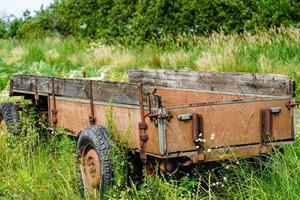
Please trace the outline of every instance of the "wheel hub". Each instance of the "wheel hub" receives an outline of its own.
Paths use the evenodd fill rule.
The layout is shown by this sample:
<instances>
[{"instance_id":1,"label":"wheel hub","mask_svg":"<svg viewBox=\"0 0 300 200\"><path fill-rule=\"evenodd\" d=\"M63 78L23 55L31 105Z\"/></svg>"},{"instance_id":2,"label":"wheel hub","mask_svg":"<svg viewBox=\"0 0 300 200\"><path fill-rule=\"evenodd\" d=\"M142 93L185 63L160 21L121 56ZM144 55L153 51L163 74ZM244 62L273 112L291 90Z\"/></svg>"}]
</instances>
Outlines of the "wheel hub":
<instances>
[{"instance_id":1,"label":"wheel hub","mask_svg":"<svg viewBox=\"0 0 300 200\"><path fill-rule=\"evenodd\" d=\"M101 165L100 160L96 151L93 147L89 145L90 146L85 147L82 153L80 162L83 181L84 185L89 193L93 193L99 189L101 173Z\"/></svg>"}]
</instances>

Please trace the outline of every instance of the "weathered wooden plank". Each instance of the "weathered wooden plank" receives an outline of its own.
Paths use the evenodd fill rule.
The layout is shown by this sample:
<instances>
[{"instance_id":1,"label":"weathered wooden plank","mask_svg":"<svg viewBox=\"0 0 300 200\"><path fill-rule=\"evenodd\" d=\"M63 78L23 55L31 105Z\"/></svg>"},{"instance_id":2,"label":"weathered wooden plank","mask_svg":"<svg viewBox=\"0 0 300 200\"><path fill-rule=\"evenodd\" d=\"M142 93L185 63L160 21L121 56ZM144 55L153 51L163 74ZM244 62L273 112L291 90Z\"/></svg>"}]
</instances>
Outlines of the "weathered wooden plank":
<instances>
[{"instance_id":1,"label":"weathered wooden plank","mask_svg":"<svg viewBox=\"0 0 300 200\"><path fill-rule=\"evenodd\" d=\"M293 95L293 81L288 77L283 75L267 74L234 73L201 72L187 72L179 71L179 72L163 70L128 70L129 80L130 83L136 83L139 81L149 85L155 85L159 86L180 88L187 89L191 89L209 91L232 92L247 94L251 94L272 95L276 96Z\"/></svg>"},{"instance_id":2,"label":"weathered wooden plank","mask_svg":"<svg viewBox=\"0 0 300 200\"><path fill-rule=\"evenodd\" d=\"M90 99L90 81L92 81L93 97L95 100L107 102L134 105L139 105L138 84L132 83L127 83L113 82L92 80L80 79L58 78L54 78L55 82L55 91L57 96L74 97L72 98ZM39 93L52 94L52 82L51 77L44 76L22 75L12 75L13 85L13 89L17 90L21 90L31 92L35 92L36 88L36 79L38 87L37 88ZM147 94L153 92L153 87L144 85L143 89L145 104L146 106L146 98Z\"/></svg>"}]
</instances>

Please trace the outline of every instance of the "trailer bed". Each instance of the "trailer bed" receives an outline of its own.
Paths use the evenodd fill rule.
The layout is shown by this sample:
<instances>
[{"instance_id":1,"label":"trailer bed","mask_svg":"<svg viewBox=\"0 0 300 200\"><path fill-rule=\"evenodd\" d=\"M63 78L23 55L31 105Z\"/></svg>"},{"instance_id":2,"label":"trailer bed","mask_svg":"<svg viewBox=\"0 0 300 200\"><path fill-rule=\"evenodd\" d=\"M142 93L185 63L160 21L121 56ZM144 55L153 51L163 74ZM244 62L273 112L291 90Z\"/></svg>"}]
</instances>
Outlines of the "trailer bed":
<instances>
[{"instance_id":1,"label":"trailer bed","mask_svg":"<svg viewBox=\"0 0 300 200\"><path fill-rule=\"evenodd\" d=\"M272 146L293 142L295 137L294 111L295 101L295 82L287 76L264 74L218 73L177 72L160 70L130 70L129 75L129 83L112 82L87 79L74 79L27 75L14 75L11 80L11 87L10 94L14 96L20 95L33 100L41 112L46 113L54 128L62 126L68 129L72 135L79 136L82 130L92 124L106 125L106 114L112 106L115 120L121 135L125 137L126 132L131 131L128 148L141 153L144 160L149 156L163 159L170 158L187 158L193 163L227 159L234 157L252 156L272 151Z\"/></svg>"}]
</instances>

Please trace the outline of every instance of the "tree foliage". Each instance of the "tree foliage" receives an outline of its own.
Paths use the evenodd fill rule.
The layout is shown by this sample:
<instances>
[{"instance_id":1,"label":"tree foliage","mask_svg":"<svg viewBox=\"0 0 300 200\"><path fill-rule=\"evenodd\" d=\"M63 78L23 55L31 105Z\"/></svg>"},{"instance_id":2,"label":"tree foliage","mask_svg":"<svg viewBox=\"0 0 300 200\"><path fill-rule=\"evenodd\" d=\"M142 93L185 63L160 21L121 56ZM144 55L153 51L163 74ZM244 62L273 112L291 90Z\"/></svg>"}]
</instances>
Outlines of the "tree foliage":
<instances>
[{"instance_id":1,"label":"tree foliage","mask_svg":"<svg viewBox=\"0 0 300 200\"><path fill-rule=\"evenodd\" d=\"M27 18L19 29L17 34L21 37L42 37L46 35L77 36L83 37L100 38L109 41L119 40L142 41L146 41L168 35L209 33L215 31L222 31L226 33L261 30L280 26L300 26L300 3L296 0L256 0L252 1L244 0L178 0L174 1L170 0L56 0L51 6L46 9L39 11L35 17Z\"/></svg>"},{"instance_id":2,"label":"tree foliage","mask_svg":"<svg viewBox=\"0 0 300 200\"><path fill-rule=\"evenodd\" d=\"M0 39L4 38L6 33L6 23L4 21L0 20Z\"/></svg>"}]
</instances>

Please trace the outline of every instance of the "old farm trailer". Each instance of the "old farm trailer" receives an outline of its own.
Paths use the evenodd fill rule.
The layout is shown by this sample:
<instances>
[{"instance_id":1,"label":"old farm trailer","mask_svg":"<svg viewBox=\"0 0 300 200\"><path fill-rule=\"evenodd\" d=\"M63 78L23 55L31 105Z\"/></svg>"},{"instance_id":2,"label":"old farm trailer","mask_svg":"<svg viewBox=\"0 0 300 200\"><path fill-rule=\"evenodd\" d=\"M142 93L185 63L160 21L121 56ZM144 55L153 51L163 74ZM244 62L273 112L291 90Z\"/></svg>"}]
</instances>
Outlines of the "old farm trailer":
<instances>
[{"instance_id":1,"label":"old farm trailer","mask_svg":"<svg viewBox=\"0 0 300 200\"><path fill-rule=\"evenodd\" d=\"M71 134L79 137L77 146L83 183L87 191L104 190L108 187L111 179L112 167L110 161L110 151L109 134L105 128L107 111L112 107L115 122L120 132L121 137L125 137L125 132L130 129L128 148L138 153L141 160L148 169L152 160L159 163L159 167L162 172L172 173L176 171L179 166L235 158L248 157L271 152L274 146L293 142L295 138L295 94L295 82L288 77L280 75L266 74L216 73L179 72L159 70L132 70L128 72L129 78L129 83L101 81L94 79L74 79L27 75L15 75L11 77L10 96L23 96L27 99L32 99L38 112L47 114L53 128L63 127L69 130Z\"/></svg>"}]
</instances>

